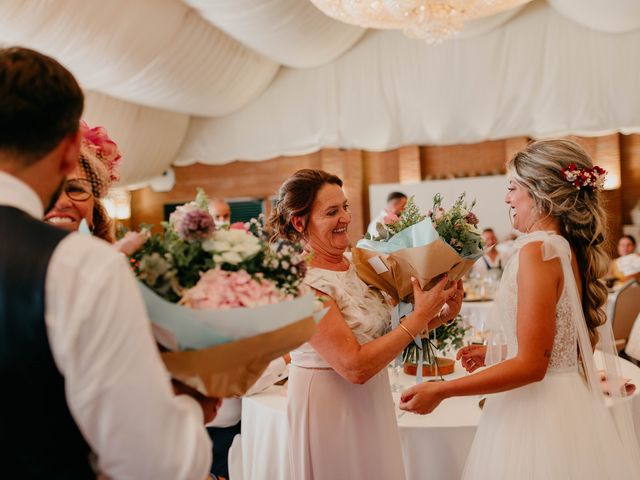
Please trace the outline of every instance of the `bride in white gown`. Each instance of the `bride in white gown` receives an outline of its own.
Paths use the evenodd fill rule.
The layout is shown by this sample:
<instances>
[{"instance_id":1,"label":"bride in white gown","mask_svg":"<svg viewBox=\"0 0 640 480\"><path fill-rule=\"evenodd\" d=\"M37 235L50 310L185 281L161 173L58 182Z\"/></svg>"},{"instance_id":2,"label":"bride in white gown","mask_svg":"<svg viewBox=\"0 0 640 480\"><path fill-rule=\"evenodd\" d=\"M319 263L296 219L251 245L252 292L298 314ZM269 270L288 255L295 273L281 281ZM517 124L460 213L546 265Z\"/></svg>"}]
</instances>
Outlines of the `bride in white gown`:
<instances>
[{"instance_id":1,"label":"bride in white gown","mask_svg":"<svg viewBox=\"0 0 640 480\"><path fill-rule=\"evenodd\" d=\"M510 177L506 202L511 208L514 228L524 233L517 241L518 250L506 267L497 300L493 328L499 330L503 345L495 347L473 346L463 348L458 355L466 369L471 372L482 366L493 365L470 376L450 381L417 385L402 393L401 408L421 414L432 412L444 398L455 396L488 394L482 417L463 475L465 479L517 480L530 479L550 480L640 478L640 457L627 402L622 397L615 410L620 416L615 419L606 406L593 361L592 349L600 339L611 345L611 336L601 334L605 318L602 308L608 292L600 280L607 270L607 257L604 251L604 216L599 193L605 172L592 165L591 159L578 144L563 139L533 142L513 158L507 166ZM611 349L607 368L613 396L623 396L615 386L615 350Z\"/></svg>"}]
</instances>

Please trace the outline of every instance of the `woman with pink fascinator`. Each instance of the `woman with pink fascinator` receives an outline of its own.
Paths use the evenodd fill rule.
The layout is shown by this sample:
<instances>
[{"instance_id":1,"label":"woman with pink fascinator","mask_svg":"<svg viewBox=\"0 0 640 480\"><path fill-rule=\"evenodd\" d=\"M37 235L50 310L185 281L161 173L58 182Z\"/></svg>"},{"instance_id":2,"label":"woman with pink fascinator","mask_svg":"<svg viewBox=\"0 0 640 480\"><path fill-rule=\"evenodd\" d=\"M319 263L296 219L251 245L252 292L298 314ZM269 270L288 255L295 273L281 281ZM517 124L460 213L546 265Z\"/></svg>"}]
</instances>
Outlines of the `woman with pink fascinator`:
<instances>
[{"instance_id":1,"label":"woman with pink fascinator","mask_svg":"<svg viewBox=\"0 0 640 480\"><path fill-rule=\"evenodd\" d=\"M114 243L113 225L102 202L111 186L119 180L118 168L121 157L117 144L109 137L106 130L102 126L90 127L85 121L80 122L80 131L82 136L79 163L75 171L69 175L54 206L44 217L45 221L60 228L71 231L78 231L83 219L92 234L110 243ZM130 255L142 245L147 237L146 233L128 232L123 239L116 243L116 249Z\"/></svg>"}]
</instances>

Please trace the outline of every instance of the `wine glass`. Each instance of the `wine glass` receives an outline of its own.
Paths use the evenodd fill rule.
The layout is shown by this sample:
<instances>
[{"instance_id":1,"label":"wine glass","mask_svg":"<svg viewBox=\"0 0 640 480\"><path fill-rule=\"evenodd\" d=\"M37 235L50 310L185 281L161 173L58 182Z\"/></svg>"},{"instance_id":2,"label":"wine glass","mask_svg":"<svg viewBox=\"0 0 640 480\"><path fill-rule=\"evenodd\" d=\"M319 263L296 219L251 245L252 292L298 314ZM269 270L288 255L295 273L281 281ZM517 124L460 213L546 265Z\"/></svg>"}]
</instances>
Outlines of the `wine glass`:
<instances>
[{"instance_id":1,"label":"wine glass","mask_svg":"<svg viewBox=\"0 0 640 480\"><path fill-rule=\"evenodd\" d=\"M390 383L391 391L395 393L401 392L403 390L403 386L400 382L400 372L402 368L402 364L397 359L388 364L388 371Z\"/></svg>"}]
</instances>

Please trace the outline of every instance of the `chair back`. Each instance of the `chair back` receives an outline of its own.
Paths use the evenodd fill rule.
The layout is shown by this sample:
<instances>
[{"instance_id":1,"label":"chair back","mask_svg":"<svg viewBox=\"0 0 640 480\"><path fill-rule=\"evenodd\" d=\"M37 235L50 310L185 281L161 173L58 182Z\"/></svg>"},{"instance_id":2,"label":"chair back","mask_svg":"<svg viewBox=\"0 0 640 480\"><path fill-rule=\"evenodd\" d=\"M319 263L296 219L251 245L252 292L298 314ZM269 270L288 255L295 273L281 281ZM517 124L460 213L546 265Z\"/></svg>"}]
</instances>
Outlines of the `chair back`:
<instances>
[{"instance_id":1,"label":"chair back","mask_svg":"<svg viewBox=\"0 0 640 480\"><path fill-rule=\"evenodd\" d=\"M640 312L640 285L636 280L631 280L624 285L617 293L613 309L612 318L612 325L614 336L618 350L622 350L625 346L636 318Z\"/></svg>"}]
</instances>

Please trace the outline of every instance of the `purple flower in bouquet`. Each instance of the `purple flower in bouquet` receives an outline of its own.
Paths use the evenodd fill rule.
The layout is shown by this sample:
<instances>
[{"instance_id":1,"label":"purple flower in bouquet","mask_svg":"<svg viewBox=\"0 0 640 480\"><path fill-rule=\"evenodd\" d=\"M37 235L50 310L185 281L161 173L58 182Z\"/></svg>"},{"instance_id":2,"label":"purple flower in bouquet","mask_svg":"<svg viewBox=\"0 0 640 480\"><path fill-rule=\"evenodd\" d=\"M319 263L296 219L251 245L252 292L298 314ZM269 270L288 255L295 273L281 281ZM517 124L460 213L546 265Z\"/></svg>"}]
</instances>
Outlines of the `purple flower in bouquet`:
<instances>
[{"instance_id":1,"label":"purple flower in bouquet","mask_svg":"<svg viewBox=\"0 0 640 480\"><path fill-rule=\"evenodd\" d=\"M472 225L478 225L479 221L479 220L476 215L472 212L469 212L466 216L465 218L467 223L471 224Z\"/></svg>"},{"instance_id":2,"label":"purple flower in bouquet","mask_svg":"<svg viewBox=\"0 0 640 480\"><path fill-rule=\"evenodd\" d=\"M194 309L212 310L245 307L255 307L263 305L278 303L285 300L290 300L294 296L283 294L272 281L258 277L253 277L243 270L235 272L225 271L218 269L213 269L202 274L199 282L192 288L185 292L180 303Z\"/></svg>"},{"instance_id":3,"label":"purple flower in bouquet","mask_svg":"<svg viewBox=\"0 0 640 480\"><path fill-rule=\"evenodd\" d=\"M215 224L213 218L209 212L200 208L192 203L190 203L179 207L171 214L169 222L180 238L188 242L207 239L211 237L215 231Z\"/></svg>"}]
</instances>

